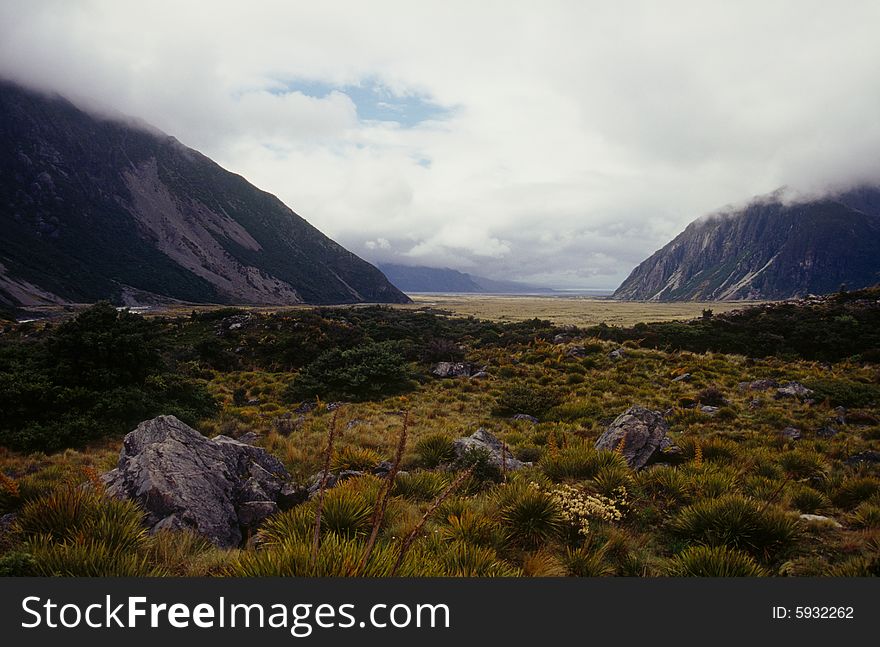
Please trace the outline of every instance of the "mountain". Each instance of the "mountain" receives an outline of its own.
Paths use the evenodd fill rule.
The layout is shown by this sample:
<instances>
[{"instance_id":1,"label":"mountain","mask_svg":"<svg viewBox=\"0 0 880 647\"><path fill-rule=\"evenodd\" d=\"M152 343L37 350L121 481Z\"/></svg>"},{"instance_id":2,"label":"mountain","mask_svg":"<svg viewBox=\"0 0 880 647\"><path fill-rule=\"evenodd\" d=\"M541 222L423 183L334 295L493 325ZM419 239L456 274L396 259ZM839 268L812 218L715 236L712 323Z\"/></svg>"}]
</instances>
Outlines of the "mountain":
<instances>
[{"instance_id":1,"label":"mountain","mask_svg":"<svg viewBox=\"0 0 880 647\"><path fill-rule=\"evenodd\" d=\"M437 268L422 266L410 266L381 262L378 266L395 286L405 292L487 293L504 294L516 294L542 292L552 292L553 290L512 281L496 280L472 275L448 268Z\"/></svg>"},{"instance_id":2,"label":"mountain","mask_svg":"<svg viewBox=\"0 0 880 647\"><path fill-rule=\"evenodd\" d=\"M159 300L257 304L405 302L409 299L372 266L323 235L274 196L259 189L179 141L141 123L91 115L61 97L40 94L0 80L0 290L0 305L34 305L42 303L91 302L107 298L129 304Z\"/></svg>"},{"instance_id":3,"label":"mountain","mask_svg":"<svg viewBox=\"0 0 880 647\"><path fill-rule=\"evenodd\" d=\"M613 295L617 299L666 301L687 300L787 299L800 296L833 292L843 284L852 290L880 283L880 188L864 186L824 198L796 203L786 203L776 194L755 200L744 208L708 216L691 223L680 235L635 268Z\"/></svg>"}]
</instances>

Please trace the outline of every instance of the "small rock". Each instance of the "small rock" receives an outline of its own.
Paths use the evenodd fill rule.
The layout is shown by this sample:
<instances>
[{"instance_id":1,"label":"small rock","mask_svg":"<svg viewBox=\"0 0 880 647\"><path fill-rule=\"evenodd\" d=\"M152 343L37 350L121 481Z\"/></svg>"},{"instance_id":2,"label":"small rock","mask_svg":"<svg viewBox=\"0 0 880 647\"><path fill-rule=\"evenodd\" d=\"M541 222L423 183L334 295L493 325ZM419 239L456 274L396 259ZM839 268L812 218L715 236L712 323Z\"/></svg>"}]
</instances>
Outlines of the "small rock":
<instances>
[{"instance_id":1,"label":"small rock","mask_svg":"<svg viewBox=\"0 0 880 647\"><path fill-rule=\"evenodd\" d=\"M880 463L880 452L872 450L864 450L866 451L859 452L851 456L844 461L844 463L851 466L855 466L860 464L867 463L873 464Z\"/></svg>"},{"instance_id":2,"label":"small rock","mask_svg":"<svg viewBox=\"0 0 880 647\"><path fill-rule=\"evenodd\" d=\"M489 457L489 463L499 469L504 469L510 471L519 469L528 465L514 457L506 447L492 434L484 428L480 428L470 436L456 439L453 444L454 450L457 458L461 458L469 451L474 449L487 450Z\"/></svg>"},{"instance_id":3,"label":"small rock","mask_svg":"<svg viewBox=\"0 0 880 647\"><path fill-rule=\"evenodd\" d=\"M704 405L700 407L700 411L705 414L714 417L718 412L720 408L716 406Z\"/></svg>"},{"instance_id":4,"label":"small rock","mask_svg":"<svg viewBox=\"0 0 880 647\"><path fill-rule=\"evenodd\" d=\"M344 405L346 403L342 402L329 402L326 406L326 410L329 411L334 411L338 409Z\"/></svg>"},{"instance_id":5,"label":"small rock","mask_svg":"<svg viewBox=\"0 0 880 647\"><path fill-rule=\"evenodd\" d=\"M296 408L293 411L294 414L305 414L310 412L314 410L317 406L316 402L303 402Z\"/></svg>"},{"instance_id":6,"label":"small rock","mask_svg":"<svg viewBox=\"0 0 880 647\"><path fill-rule=\"evenodd\" d=\"M372 474L378 476L385 476L391 472L393 465L390 461L382 461L372 469Z\"/></svg>"},{"instance_id":7,"label":"small rock","mask_svg":"<svg viewBox=\"0 0 880 647\"><path fill-rule=\"evenodd\" d=\"M288 510L307 501L309 497L309 493L308 488L291 483L285 483L281 489L277 499L277 504L281 510Z\"/></svg>"},{"instance_id":8,"label":"small rock","mask_svg":"<svg viewBox=\"0 0 880 647\"><path fill-rule=\"evenodd\" d=\"M749 406L748 404L750 410L754 410L762 407L764 402L760 399L758 398L754 398L749 402Z\"/></svg>"},{"instance_id":9,"label":"small rock","mask_svg":"<svg viewBox=\"0 0 880 647\"><path fill-rule=\"evenodd\" d=\"M567 342L571 339L570 335L561 333L556 335L555 335L553 339L553 343L558 345L563 344Z\"/></svg>"},{"instance_id":10,"label":"small rock","mask_svg":"<svg viewBox=\"0 0 880 647\"><path fill-rule=\"evenodd\" d=\"M440 362L432 367L431 372L434 376L441 378L468 377L474 374L482 371L482 369L478 369L472 364L468 362Z\"/></svg>"},{"instance_id":11,"label":"small rock","mask_svg":"<svg viewBox=\"0 0 880 647\"><path fill-rule=\"evenodd\" d=\"M781 432L782 437L788 440L796 441L801 439L802 435L800 430L794 427L789 426L789 427L784 428Z\"/></svg>"},{"instance_id":12,"label":"small rock","mask_svg":"<svg viewBox=\"0 0 880 647\"><path fill-rule=\"evenodd\" d=\"M790 382L785 385L778 388L775 395L776 399L790 398L797 399L804 399L812 395L813 391L799 383L795 382Z\"/></svg>"},{"instance_id":13,"label":"small rock","mask_svg":"<svg viewBox=\"0 0 880 647\"><path fill-rule=\"evenodd\" d=\"M241 525L250 527L259 524L267 517L279 511L279 507L274 501L253 501L241 504L238 508L237 513L239 522Z\"/></svg>"},{"instance_id":14,"label":"small rock","mask_svg":"<svg viewBox=\"0 0 880 647\"><path fill-rule=\"evenodd\" d=\"M363 424L364 424L364 421L360 419L353 419L347 423L346 426L346 430L350 430L354 428Z\"/></svg>"},{"instance_id":15,"label":"small rock","mask_svg":"<svg viewBox=\"0 0 880 647\"><path fill-rule=\"evenodd\" d=\"M674 383L683 382L687 382L691 380L693 376L689 373L685 373L676 377L671 380Z\"/></svg>"},{"instance_id":16,"label":"small rock","mask_svg":"<svg viewBox=\"0 0 880 647\"><path fill-rule=\"evenodd\" d=\"M636 470L640 469L650 462L659 449L662 441L667 436L668 426L662 414L639 406L633 406L616 418L595 443L595 448L601 450L616 451L623 441L622 453L629 466Z\"/></svg>"},{"instance_id":17,"label":"small rock","mask_svg":"<svg viewBox=\"0 0 880 647\"><path fill-rule=\"evenodd\" d=\"M839 406L834 409L836 416L836 420L839 424L844 425L846 424L846 415L847 411L845 407Z\"/></svg>"},{"instance_id":18,"label":"small rock","mask_svg":"<svg viewBox=\"0 0 880 647\"><path fill-rule=\"evenodd\" d=\"M623 349L615 349L608 354L609 359L613 361L617 361L621 360L625 357L625 353Z\"/></svg>"},{"instance_id":19,"label":"small rock","mask_svg":"<svg viewBox=\"0 0 880 647\"><path fill-rule=\"evenodd\" d=\"M511 419L517 421L525 421L529 422L533 424L539 424L539 419L533 416L526 414L520 413L516 413L518 414L513 415Z\"/></svg>"},{"instance_id":20,"label":"small rock","mask_svg":"<svg viewBox=\"0 0 880 647\"><path fill-rule=\"evenodd\" d=\"M838 434L839 430L831 426L823 426L816 432L816 436L820 438L827 439L831 438Z\"/></svg>"},{"instance_id":21,"label":"small rock","mask_svg":"<svg viewBox=\"0 0 880 647\"><path fill-rule=\"evenodd\" d=\"M257 398L253 398L248 400L246 404L249 406L256 406L260 405L261 401Z\"/></svg>"},{"instance_id":22,"label":"small rock","mask_svg":"<svg viewBox=\"0 0 880 647\"><path fill-rule=\"evenodd\" d=\"M250 445L255 445L259 440L261 436L256 432L252 431L244 434L239 437L237 441Z\"/></svg>"},{"instance_id":23,"label":"small rock","mask_svg":"<svg viewBox=\"0 0 880 647\"><path fill-rule=\"evenodd\" d=\"M565 353L566 356L572 358L582 358L587 356L587 349L583 346L574 346L567 349Z\"/></svg>"},{"instance_id":24,"label":"small rock","mask_svg":"<svg viewBox=\"0 0 880 647\"><path fill-rule=\"evenodd\" d=\"M831 518L826 516L813 514L801 514L799 519L811 523L816 523L827 524L837 528L842 528L842 524Z\"/></svg>"},{"instance_id":25,"label":"small rock","mask_svg":"<svg viewBox=\"0 0 880 647\"><path fill-rule=\"evenodd\" d=\"M491 376L485 371L479 371L470 376L471 381L472 380L487 379Z\"/></svg>"}]
</instances>

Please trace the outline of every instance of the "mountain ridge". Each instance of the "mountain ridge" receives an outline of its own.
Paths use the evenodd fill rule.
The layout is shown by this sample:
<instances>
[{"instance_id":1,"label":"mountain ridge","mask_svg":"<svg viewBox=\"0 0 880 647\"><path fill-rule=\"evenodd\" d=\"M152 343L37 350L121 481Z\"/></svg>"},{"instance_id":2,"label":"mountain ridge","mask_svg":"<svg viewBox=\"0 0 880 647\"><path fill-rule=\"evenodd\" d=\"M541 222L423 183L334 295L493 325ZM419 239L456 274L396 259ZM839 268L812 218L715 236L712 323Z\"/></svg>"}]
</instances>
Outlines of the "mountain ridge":
<instances>
[{"instance_id":1,"label":"mountain ridge","mask_svg":"<svg viewBox=\"0 0 880 647\"><path fill-rule=\"evenodd\" d=\"M391 263L379 263L378 266L394 285L405 292L487 293L506 294L539 293L551 293L552 289L535 286L515 281L497 280L474 275L449 268L439 268L424 266L414 266Z\"/></svg>"},{"instance_id":2,"label":"mountain ridge","mask_svg":"<svg viewBox=\"0 0 880 647\"><path fill-rule=\"evenodd\" d=\"M853 289L863 288L880 282L880 188L861 186L851 190L812 200L786 203L776 194L754 200L742 208L704 216L691 223L679 235L636 267L614 293L614 298L625 300L665 301L688 300L696 301L782 299L833 292L843 284Z\"/></svg>"},{"instance_id":3,"label":"mountain ridge","mask_svg":"<svg viewBox=\"0 0 880 647\"><path fill-rule=\"evenodd\" d=\"M60 96L49 96L0 79L0 221L5 235L0 243L0 303L15 306L78 301L91 302L109 298L118 303L157 299L176 301L278 305L304 303L408 302L408 298L390 283L378 269L332 241L270 193L258 189L241 176L225 170L208 157L158 130L90 114Z\"/></svg>"}]
</instances>

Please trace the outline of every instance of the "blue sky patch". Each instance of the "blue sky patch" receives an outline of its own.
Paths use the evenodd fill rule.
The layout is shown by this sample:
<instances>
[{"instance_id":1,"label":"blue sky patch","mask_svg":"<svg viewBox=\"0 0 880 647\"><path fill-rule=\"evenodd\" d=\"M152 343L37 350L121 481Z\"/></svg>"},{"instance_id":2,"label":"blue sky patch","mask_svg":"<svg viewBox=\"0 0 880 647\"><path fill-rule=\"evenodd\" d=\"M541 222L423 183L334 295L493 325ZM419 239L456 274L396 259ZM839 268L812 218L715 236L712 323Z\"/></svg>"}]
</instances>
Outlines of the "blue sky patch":
<instances>
[{"instance_id":1,"label":"blue sky patch","mask_svg":"<svg viewBox=\"0 0 880 647\"><path fill-rule=\"evenodd\" d=\"M365 121L379 121L396 122L405 127L413 127L425 121L442 119L450 116L451 110L432 101L424 95L396 95L383 85L375 81L369 81L356 85L337 85L313 81L291 81L280 87L269 90L274 94L285 94L291 92L297 92L317 98L323 98L336 91L346 94L355 104L359 119Z\"/></svg>"}]
</instances>

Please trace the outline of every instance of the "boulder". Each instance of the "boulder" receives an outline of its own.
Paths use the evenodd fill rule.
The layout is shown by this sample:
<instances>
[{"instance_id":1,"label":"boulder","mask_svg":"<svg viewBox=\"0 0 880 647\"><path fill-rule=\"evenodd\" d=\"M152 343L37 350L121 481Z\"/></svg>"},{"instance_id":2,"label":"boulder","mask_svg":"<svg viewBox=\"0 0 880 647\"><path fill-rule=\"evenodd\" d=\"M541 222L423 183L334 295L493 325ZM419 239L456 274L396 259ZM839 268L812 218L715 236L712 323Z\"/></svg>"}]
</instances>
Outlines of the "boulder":
<instances>
[{"instance_id":1,"label":"boulder","mask_svg":"<svg viewBox=\"0 0 880 647\"><path fill-rule=\"evenodd\" d=\"M667 436L668 426L662 414L639 406L632 406L615 419L595 443L595 448L601 450L614 451L618 449L623 441L622 454L630 467L636 470L640 469L650 462L659 451L664 440Z\"/></svg>"},{"instance_id":2,"label":"boulder","mask_svg":"<svg viewBox=\"0 0 880 647\"><path fill-rule=\"evenodd\" d=\"M284 484L290 477L281 462L263 450L224 436L210 440L173 416L161 416L141 423L125 437L117 467L102 476L109 495L137 501L145 510L147 523L151 531L189 529L197 532L221 547L238 546L242 540L241 526L255 525L278 508L276 502Z\"/></svg>"},{"instance_id":3,"label":"boulder","mask_svg":"<svg viewBox=\"0 0 880 647\"><path fill-rule=\"evenodd\" d=\"M469 377L483 370L476 367L471 363L467 362L440 362L432 367L431 372L434 376L441 378Z\"/></svg>"},{"instance_id":4,"label":"boulder","mask_svg":"<svg viewBox=\"0 0 880 647\"><path fill-rule=\"evenodd\" d=\"M453 444L456 457L461 458L468 452L474 450L484 450L488 452L489 462L492 466L509 471L519 469L529 464L515 459L508 449L492 434L484 428L480 428L470 436L456 439Z\"/></svg>"},{"instance_id":5,"label":"boulder","mask_svg":"<svg viewBox=\"0 0 880 647\"><path fill-rule=\"evenodd\" d=\"M803 399L807 398L813 394L812 390L797 382L790 382L778 388L774 397L777 399L791 398L796 399Z\"/></svg>"}]
</instances>

